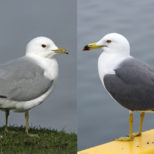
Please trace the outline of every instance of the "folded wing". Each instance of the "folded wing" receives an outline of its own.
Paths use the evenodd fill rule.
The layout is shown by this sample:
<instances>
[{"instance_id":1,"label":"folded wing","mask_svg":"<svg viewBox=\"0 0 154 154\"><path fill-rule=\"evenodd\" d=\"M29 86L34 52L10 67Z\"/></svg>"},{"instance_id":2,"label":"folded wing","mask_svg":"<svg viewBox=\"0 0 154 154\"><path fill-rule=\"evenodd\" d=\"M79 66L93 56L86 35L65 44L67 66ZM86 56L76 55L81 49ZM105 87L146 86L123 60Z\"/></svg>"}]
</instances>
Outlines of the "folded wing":
<instances>
[{"instance_id":1,"label":"folded wing","mask_svg":"<svg viewBox=\"0 0 154 154\"><path fill-rule=\"evenodd\" d=\"M0 66L0 97L10 99L16 101L28 101L36 98L47 92L52 85L54 80L50 80L44 76L44 70L34 61L30 58L26 57L21 57L23 58L18 59L7 64L3 65Z\"/></svg>"},{"instance_id":2,"label":"folded wing","mask_svg":"<svg viewBox=\"0 0 154 154\"><path fill-rule=\"evenodd\" d=\"M116 70L115 68L115 74L111 74L105 75L104 80L104 84L109 93L111 94L113 98L123 106L131 110L154 110L154 69L148 65L140 61L133 58L132 58L122 62Z\"/></svg>"}]
</instances>

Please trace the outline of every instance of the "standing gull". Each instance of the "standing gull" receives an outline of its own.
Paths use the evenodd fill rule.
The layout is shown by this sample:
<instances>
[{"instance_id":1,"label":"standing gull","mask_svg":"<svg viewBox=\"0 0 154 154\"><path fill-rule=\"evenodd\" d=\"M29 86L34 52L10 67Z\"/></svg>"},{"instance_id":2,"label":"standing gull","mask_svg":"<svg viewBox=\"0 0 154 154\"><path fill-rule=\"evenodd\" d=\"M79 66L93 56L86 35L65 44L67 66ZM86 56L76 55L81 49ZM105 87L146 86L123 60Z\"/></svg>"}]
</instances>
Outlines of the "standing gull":
<instances>
[{"instance_id":1,"label":"standing gull","mask_svg":"<svg viewBox=\"0 0 154 154\"><path fill-rule=\"evenodd\" d=\"M122 137L116 140L123 141L131 141L135 136L140 136L142 132L142 128L145 112L152 112L154 109L154 68L130 56L130 46L128 40L123 36L119 34L115 33L111 33L106 35L99 41L95 43L89 44L85 46L83 50L88 50L101 48L103 51L99 57L98 62L98 68L99 76L103 85L112 97L115 100L124 107L130 110L130 114L129 121L130 124L129 135L128 137ZM138 133L133 133L133 111L140 111L140 125Z\"/></svg>"},{"instance_id":2,"label":"standing gull","mask_svg":"<svg viewBox=\"0 0 154 154\"><path fill-rule=\"evenodd\" d=\"M0 65L0 109L5 111L6 119L5 131L8 131L7 124L8 126L8 122L9 110L13 110L16 112L25 112L25 126L26 124L25 132L30 136L34 136L33 134L29 134L28 132L29 110L34 107L42 103L47 97L51 93L58 75L58 65L57 60L53 58L55 54L61 53L62 54L69 54L65 49L59 48L55 45L53 41L48 38L44 37L37 37L30 41L27 46L25 56L19 58L2 65Z\"/></svg>"}]
</instances>

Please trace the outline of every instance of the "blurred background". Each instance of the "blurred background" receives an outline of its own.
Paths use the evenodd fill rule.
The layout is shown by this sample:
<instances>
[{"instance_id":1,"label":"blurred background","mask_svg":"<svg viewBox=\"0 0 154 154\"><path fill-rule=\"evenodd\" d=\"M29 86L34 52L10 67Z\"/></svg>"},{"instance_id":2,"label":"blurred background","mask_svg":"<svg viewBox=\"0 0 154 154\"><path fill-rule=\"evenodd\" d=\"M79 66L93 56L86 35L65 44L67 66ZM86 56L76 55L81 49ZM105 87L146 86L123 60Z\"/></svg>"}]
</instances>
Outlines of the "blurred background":
<instances>
[{"instance_id":1,"label":"blurred background","mask_svg":"<svg viewBox=\"0 0 154 154\"><path fill-rule=\"evenodd\" d=\"M76 78L76 12L76 4L75 0L64 0L66 1L58 0L25 0L27 1L15 0L11 1L5 0L7 1L0 1L0 63L4 63L10 60L24 55L26 45L29 41L35 37L40 36L46 36L52 39L58 47L66 48L70 54L68 55L56 55L55 59L56 58L59 64L59 77L56 85L53 92L47 99L44 103L30 110L30 120L29 122L30 126L43 127L60 130L64 129L68 132L76 132ZM24 114L11 112L9 118L9 125L25 125ZM4 112L0 112L0 125L4 125L5 119Z\"/></svg>"},{"instance_id":2,"label":"blurred background","mask_svg":"<svg viewBox=\"0 0 154 154\"><path fill-rule=\"evenodd\" d=\"M105 34L113 32L117 32L122 34L129 40L131 48L131 55L145 62L154 66L154 1L152 0L147 1L141 0L134 1L132 0L107 0L109 1L101 0L78 0L78 7L77 11L78 25L77 27L78 31L78 50L77 83L78 121L78 146L79 150L105 143L119 137L128 135L129 129L129 121L128 123L129 114L128 110L124 108L117 103L112 100L112 99L105 90L102 85L98 75L97 64L98 58L101 53L101 50L93 50L89 52L82 52L83 46L89 43L95 42L102 38ZM154 129L154 114L147 113L145 117L144 125L143 126L143 130ZM139 113L135 113L134 118L134 131L138 131L139 125Z\"/></svg>"}]
</instances>

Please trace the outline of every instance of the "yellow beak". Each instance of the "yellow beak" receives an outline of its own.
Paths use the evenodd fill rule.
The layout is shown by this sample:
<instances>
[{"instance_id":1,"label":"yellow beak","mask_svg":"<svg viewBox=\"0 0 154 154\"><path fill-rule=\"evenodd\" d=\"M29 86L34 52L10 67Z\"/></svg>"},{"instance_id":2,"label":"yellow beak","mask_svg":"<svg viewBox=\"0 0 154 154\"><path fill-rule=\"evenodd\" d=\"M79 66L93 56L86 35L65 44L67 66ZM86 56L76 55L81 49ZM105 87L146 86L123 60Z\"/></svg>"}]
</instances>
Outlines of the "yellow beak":
<instances>
[{"instance_id":1,"label":"yellow beak","mask_svg":"<svg viewBox=\"0 0 154 154\"><path fill-rule=\"evenodd\" d=\"M66 54L68 54L68 51L67 50L62 48L60 48L53 50L55 53Z\"/></svg>"},{"instance_id":2,"label":"yellow beak","mask_svg":"<svg viewBox=\"0 0 154 154\"><path fill-rule=\"evenodd\" d=\"M96 45L96 43L92 43L87 45L83 48L83 51L91 50L96 49L103 48L101 47L106 47L106 45Z\"/></svg>"}]
</instances>

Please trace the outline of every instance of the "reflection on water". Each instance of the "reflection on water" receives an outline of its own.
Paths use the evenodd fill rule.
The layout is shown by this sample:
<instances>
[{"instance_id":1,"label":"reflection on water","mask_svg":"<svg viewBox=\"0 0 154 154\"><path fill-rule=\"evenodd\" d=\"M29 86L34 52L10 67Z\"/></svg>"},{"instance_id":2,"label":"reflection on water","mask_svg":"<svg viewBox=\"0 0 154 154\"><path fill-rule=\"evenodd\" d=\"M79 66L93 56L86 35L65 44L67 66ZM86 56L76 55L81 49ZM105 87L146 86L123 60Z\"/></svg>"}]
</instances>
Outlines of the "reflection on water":
<instances>
[{"instance_id":1,"label":"reflection on water","mask_svg":"<svg viewBox=\"0 0 154 154\"><path fill-rule=\"evenodd\" d=\"M128 110L122 107L117 103L114 102L103 88L99 79L97 68L97 61L101 51L97 50L88 52L82 52L83 46L90 42L94 42L98 40L104 35L111 32L118 32L122 34L127 37L130 42L131 48L131 54L136 57L154 66L154 56L153 52L154 42L154 29L153 31L154 23L154 1L150 0L150 1L138 1L128 0L124 1L120 0L115 1L113 0L106 1L98 0L97 1L91 0L78 0L78 120L79 118L78 127L78 140L79 150L107 142L121 136L127 135L129 127L128 120ZM144 123L143 128L145 130L149 129L154 128L154 114L146 114ZM134 126L134 130L137 131L139 124L139 115L135 114Z\"/></svg>"}]
</instances>

